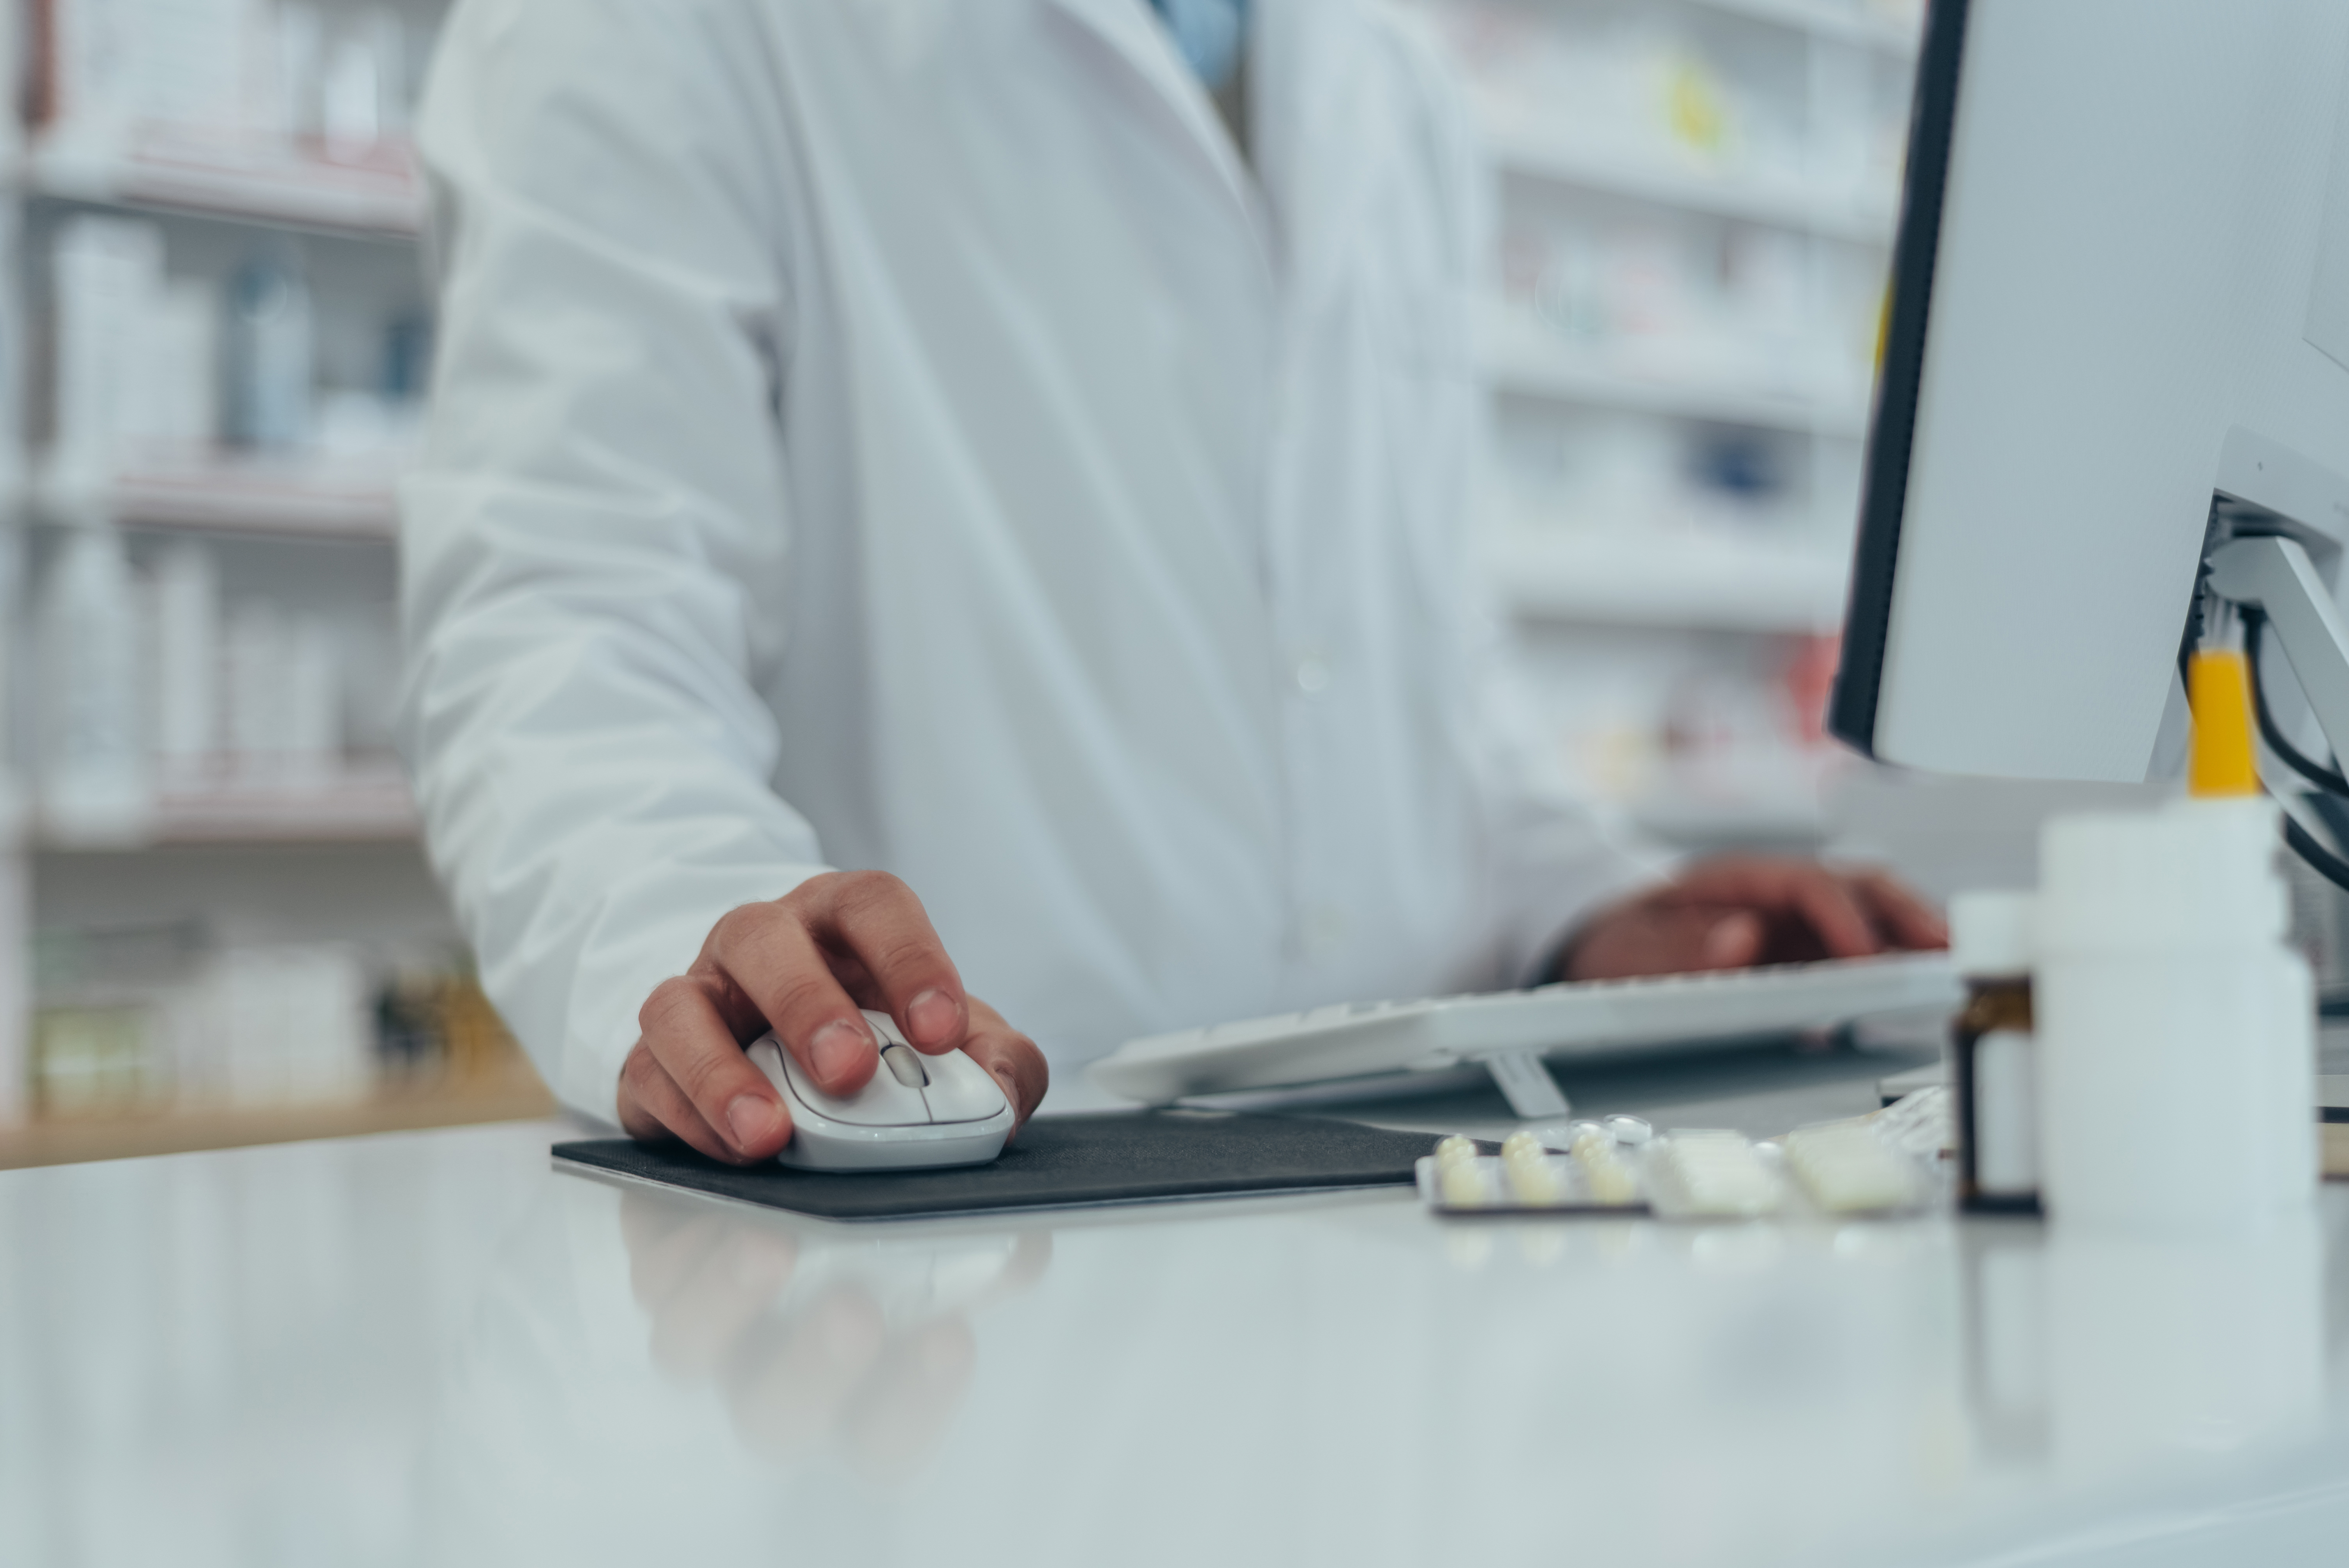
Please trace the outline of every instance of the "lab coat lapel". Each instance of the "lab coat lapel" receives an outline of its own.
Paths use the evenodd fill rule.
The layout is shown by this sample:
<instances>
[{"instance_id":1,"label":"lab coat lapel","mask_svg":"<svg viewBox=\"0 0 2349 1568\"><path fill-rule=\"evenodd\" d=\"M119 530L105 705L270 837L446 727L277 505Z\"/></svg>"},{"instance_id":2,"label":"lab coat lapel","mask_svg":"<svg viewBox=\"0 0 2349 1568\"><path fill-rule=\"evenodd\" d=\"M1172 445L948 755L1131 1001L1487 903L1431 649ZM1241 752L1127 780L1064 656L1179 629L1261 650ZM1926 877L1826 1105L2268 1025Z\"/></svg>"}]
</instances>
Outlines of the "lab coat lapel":
<instances>
[{"instance_id":1,"label":"lab coat lapel","mask_svg":"<svg viewBox=\"0 0 2349 1568\"><path fill-rule=\"evenodd\" d=\"M1282 245L1292 319L1308 315L1341 276L1371 219L1379 161L1396 107L1381 101L1386 74L1368 67L1365 52L1377 46L1373 25L1360 0L1257 0L1250 108L1255 160Z\"/></svg>"},{"instance_id":2,"label":"lab coat lapel","mask_svg":"<svg viewBox=\"0 0 2349 1568\"><path fill-rule=\"evenodd\" d=\"M1143 0L1050 0L1052 4L1093 32L1164 101L1185 134L1212 167L1270 259L1270 230L1257 187L1237 156L1206 91L1174 49Z\"/></svg>"}]
</instances>

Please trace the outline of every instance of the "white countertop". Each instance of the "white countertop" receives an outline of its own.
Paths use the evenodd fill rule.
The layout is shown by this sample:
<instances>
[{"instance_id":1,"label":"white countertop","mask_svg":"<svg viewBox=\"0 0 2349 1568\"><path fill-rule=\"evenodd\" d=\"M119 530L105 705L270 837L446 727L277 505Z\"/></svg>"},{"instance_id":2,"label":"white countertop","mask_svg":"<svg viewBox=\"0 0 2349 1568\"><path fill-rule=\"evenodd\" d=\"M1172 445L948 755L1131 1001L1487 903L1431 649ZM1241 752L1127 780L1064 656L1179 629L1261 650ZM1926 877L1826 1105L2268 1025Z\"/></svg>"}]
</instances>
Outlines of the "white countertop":
<instances>
[{"instance_id":1,"label":"white countertop","mask_svg":"<svg viewBox=\"0 0 2349 1568\"><path fill-rule=\"evenodd\" d=\"M45 1564L771 1563L1836 1563L2322 1562L2348 1536L2349 1191L2330 1190L2317 1223L2236 1246L2088 1241L2010 1222L1697 1229L1621 1222L1434 1222L1406 1194L1202 1204L918 1225L836 1226L554 1172L545 1151L561 1129L532 1124L0 1174L0 1564Z\"/></svg>"}]
</instances>

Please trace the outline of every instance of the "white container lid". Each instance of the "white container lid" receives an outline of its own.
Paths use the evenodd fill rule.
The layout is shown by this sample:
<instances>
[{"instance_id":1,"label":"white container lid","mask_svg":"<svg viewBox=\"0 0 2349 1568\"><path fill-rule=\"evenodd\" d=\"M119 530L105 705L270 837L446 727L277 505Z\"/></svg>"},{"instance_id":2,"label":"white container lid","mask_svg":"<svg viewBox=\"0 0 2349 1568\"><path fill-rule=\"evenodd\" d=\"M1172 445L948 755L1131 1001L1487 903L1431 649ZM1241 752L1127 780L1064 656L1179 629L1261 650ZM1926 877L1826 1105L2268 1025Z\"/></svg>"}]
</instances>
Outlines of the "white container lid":
<instances>
[{"instance_id":1,"label":"white container lid","mask_svg":"<svg viewBox=\"0 0 2349 1568\"><path fill-rule=\"evenodd\" d=\"M2264 798L2187 799L2151 812L2085 814L2054 819L2043 830L2035 945L2041 958L2061 953L2229 949L2273 944L2288 927L2290 896L2278 869L2280 819L2278 807Z\"/></svg>"},{"instance_id":2,"label":"white container lid","mask_svg":"<svg viewBox=\"0 0 2349 1568\"><path fill-rule=\"evenodd\" d=\"M2026 976L2033 967L2033 895L2023 892L1967 892L1951 897L1948 912L1953 967L1960 975L1973 978Z\"/></svg>"}]
</instances>

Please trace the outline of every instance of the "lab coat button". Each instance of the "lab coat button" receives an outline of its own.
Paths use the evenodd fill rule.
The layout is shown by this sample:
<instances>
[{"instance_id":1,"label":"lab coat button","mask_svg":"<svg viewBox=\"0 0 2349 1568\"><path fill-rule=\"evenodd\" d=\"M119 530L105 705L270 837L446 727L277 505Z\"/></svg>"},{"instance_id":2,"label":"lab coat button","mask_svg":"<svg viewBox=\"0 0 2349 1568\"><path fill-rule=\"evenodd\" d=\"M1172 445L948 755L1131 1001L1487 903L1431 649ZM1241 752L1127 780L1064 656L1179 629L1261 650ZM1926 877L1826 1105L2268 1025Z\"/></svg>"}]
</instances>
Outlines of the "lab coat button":
<instances>
[{"instance_id":1,"label":"lab coat button","mask_svg":"<svg viewBox=\"0 0 2349 1568\"><path fill-rule=\"evenodd\" d=\"M1348 922L1345 911L1335 905L1323 903L1307 912L1302 925L1303 946L1309 955L1319 956L1332 954L1343 945L1347 935Z\"/></svg>"},{"instance_id":2,"label":"lab coat button","mask_svg":"<svg viewBox=\"0 0 2349 1568\"><path fill-rule=\"evenodd\" d=\"M1317 652L1309 652L1299 656L1293 667L1293 678L1298 690L1307 697L1318 697L1325 692L1331 683L1333 673L1326 656Z\"/></svg>"}]
</instances>

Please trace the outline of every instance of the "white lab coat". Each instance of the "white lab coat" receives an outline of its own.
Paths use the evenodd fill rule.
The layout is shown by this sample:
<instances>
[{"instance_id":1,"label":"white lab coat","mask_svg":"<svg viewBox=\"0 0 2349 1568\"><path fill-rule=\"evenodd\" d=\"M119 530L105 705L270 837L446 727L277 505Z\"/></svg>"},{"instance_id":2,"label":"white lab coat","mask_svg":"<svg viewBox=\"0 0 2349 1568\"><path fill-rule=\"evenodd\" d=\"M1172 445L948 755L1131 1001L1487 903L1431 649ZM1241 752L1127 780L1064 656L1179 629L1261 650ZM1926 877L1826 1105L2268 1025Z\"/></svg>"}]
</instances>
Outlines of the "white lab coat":
<instances>
[{"instance_id":1,"label":"white lab coat","mask_svg":"<svg viewBox=\"0 0 2349 1568\"><path fill-rule=\"evenodd\" d=\"M828 868L885 867L918 891L964 976L1066 1068L1140 1033L1338 1000L1513 984L1592 904L1648 871L1554 790L1496 712L1464 544L1480 403L1468 350L1482 177L1441 70L1403 23L1363 0L1258 0L1252 50L1254 173L1142 0L460 0L421 118L443 282L442 340L427 457L404 490L405 736L435 859L478 952L487 989L565 1101L606 1117L646 994L689 963L716 918Z\"/></svg>"}]
</instances>

